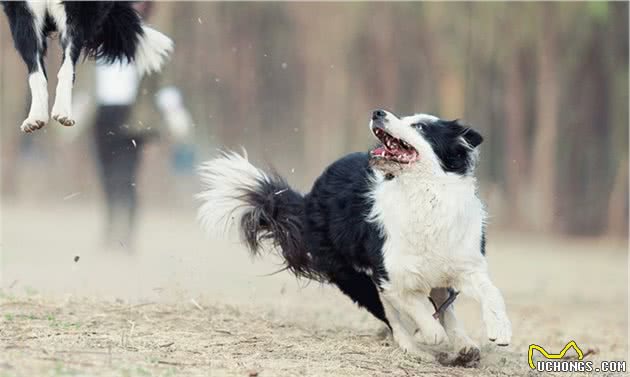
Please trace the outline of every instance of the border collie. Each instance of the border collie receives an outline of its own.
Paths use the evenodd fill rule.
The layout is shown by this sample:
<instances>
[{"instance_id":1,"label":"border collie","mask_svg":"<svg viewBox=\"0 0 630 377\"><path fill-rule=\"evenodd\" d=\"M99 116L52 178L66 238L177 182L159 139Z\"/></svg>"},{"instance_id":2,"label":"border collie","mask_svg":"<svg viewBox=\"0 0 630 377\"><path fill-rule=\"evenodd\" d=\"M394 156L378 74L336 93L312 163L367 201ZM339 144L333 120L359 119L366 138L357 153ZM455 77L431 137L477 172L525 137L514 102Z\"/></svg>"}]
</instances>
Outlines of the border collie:
<instances>
[{"instance_id":1,"label":"border collie","mask_svg":"<svg viewBox=\"0 0 630 377\"><path fill-rule=\"evenodd\" d=\"M57 31L63 52L62 64L58 73L58 81L54 105L52 109L52 118L65 126L73 126L75 122L72 117L71 106L76 63L81 53L88 57L99 58L111 63L118 61L129 62L134 61L138 69L144 74L159 70L163 61L172 49L173 43L168 37L144 24L130 2L106 1L70 1L49 0L45 1L3 1L3 7L8 19L15 46L26 64L29 75L28 80L31 93L31 106L27 119L20 125L23 132L31 132L45 126L49 120L47 78L44 62L47 46L47 38L52 32Z\"/></svg>"},{"instance_id":2,"label":"border collie","mask_svg":"<svg viewBox=\"0 0 630 377\"><path fill-rule=\"evenodd\" d=\"M222 235L234 225L252 253L257 254L268 245L282 256L288 270L299 276L334 284L351 299L389 326L397 344L405 351L431 358L450 365L475 366L480 358L479 349L459 325L452 304L431 316L436 306L441 306L454 291L460 291L480 302L488 339L502 346L508 345L511 337L511 326L502 296L489 277L485 255L484 206L478 197L474 171L482 135L457 121L449 121L423 114L401 117L383 110L375 110L369 128L380 143L368 153L352 153L331 164L316 181L310 193L303 195L293 190L282 177L256 168L244 157L234 153L227 153L202 165L199 172L205 188L198 196L203 202L199 210L200 222L208 230ZM443 352L434 353L439 347L420 347L421 344L435 346L448 340L457 354L445 360Z\"/></svg>"}]
</instances>

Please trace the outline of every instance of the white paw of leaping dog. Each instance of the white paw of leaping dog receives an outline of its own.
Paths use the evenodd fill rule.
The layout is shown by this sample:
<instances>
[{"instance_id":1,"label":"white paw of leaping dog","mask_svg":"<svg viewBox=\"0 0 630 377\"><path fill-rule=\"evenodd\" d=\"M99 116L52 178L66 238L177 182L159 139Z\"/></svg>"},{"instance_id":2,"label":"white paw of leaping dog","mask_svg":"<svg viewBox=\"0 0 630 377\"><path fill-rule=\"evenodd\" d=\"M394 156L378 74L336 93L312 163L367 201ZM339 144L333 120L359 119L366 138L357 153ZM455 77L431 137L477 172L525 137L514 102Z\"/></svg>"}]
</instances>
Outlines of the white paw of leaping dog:
<instances>
[{"instance_id":1,"label":"white paw of leaping dog","mask_svg":"<svg viewBox=\"0 0 630 377\"><path fill-rule=\"evenodd\" d=\"M70 127L75 125L75 120L72 119L70 115L66 115L55 113L53 113L52 118L63 126Z\"/></svg>"},{"instance_id":2,"label":"white paw of leaping dog","mask_svg":"<svg viewBox=\"0 0 630 377\"><path fill-rule=\"evenodd\" d=\"M48 115L44 116L30 116L25 120L23 122L21 126L21 131L26 132L24 133L29 133L42 128L47 125L48 119Z\"/></svg>"}]
</instances>

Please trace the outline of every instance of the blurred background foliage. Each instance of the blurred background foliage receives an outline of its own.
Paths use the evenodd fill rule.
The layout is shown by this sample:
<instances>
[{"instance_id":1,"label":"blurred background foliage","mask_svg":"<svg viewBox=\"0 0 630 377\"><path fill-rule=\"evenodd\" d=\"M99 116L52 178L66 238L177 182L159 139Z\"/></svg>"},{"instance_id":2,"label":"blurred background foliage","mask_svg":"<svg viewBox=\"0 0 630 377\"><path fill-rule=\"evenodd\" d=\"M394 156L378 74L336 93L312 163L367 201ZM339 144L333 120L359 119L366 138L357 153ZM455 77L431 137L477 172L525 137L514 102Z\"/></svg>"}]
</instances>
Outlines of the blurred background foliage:
<instances>
[{"instance_id":1,"label":"blurred background foliage","mask_svg":"<svg viewBox=\"0 0 630 377\"><path fill-rule=\"evenodd\" d=\"M428 112L447 118L459 118L481 131L485 137L479 169L480 195L488 204L492 228L572 235L627 237L628 223L628 4L620 2L537 3L241 3L159 2L149 22L176 40L176 51L163 75L150 77L142 95L151 97L160 85L178 85L193 116L197 162L214 155L217 147L246 148L253 160L273 166L304 192L325 166L344 153L367 149L372 141L367 126L371 109L383 107L401 114ZM14 203L55 203L79 192L83 200L100 200L91 143L92 118L88 115L71 131L51 122L44 132L22 136L18 127L26 113L28 97L25 68L13 48L5 18L0 19L0 159L2 166L2 200ZM191 209L197 184L194 174L175 174L169 162L173 143L166 133L146 151L139 186L143 206L165 207L170 210ZM75 93L91 93L93 63L84 63L78 73ZM47 53L52 94L61 55L56 45ZM149 101L140 102L138 111L161 127L156 107Z\"/></svg>"}]
</instances>

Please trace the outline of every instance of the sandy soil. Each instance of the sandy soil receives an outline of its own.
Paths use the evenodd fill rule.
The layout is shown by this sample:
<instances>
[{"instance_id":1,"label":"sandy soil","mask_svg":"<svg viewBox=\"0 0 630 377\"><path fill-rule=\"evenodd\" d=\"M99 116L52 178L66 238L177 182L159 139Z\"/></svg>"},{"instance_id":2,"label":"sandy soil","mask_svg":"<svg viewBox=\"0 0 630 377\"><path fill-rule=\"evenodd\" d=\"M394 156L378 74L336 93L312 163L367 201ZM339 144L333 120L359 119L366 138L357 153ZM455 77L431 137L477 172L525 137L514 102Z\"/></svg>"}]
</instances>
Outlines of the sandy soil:
<instances>
[{"instance_id":1,"label":"sandy soil","mask_svg":"<svg viewBox=\"0 0 630 377\"><path fill-rule=\"evenodd\" d=\"M585 350L595 350L594 360L627 360L628 347L628 290L626 245L607 241L553 239L501 233L490 229L488 252L493 279L504 293L515 332L512 345L501 349L486 342L477 304L465 298L457 298L456 307L471 336L482 344L482 365L476 369L447 368L402 354L382 332L380 324L331 287L299 281L285 273L268 276L279 267L273 258L252 261L239 245L205 238L194 221L194 212L144 212L136 251L132 252L124 245L107 251L99 247L99 207L81 203L80 198L41 208L5 205L1 208L0 376L248 376L485 376L537 374L527 369L527 347L534 342L556 352L573 339Z\"/></svg>"}]
</instances>

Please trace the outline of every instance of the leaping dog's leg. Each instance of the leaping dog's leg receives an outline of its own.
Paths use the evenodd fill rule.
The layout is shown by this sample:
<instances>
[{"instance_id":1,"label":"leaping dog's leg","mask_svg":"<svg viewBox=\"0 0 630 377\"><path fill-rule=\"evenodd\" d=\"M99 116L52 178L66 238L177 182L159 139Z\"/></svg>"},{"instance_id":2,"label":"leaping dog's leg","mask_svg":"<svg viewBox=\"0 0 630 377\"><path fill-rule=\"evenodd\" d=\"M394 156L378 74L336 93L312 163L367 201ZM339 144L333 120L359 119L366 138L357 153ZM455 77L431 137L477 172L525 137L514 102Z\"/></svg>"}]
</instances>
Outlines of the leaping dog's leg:
<instances>
[{"instance_id":1,"label":"leaping dog's leg","mask_svg":"<svg viewBox=\"0 0 630 377\"><path fill-rule=\"evenodd\" d=\"M81 45L79 40L69 35L64 35L61 41L64 53L63 52L62 64L58 73L58 82L56 90L55 100L52 111L52 118L64 126L73 126L75 122L72 117L72 91L75 75L75 66L81 50Z\"/></svg>"},{"instance_id":2,"label":"leaping dog's leg","mask_svg":"<svg viewBox=\"0 0 630 377\"><path fill-rule=\"evenodd\" d=\"M48 121L48 103L47 82L44 63L43 59L46 51L46 37L43 33L43 26L45 19L46 3L33 2L29 3L23 2L5 3L5 10L10 21L15 46L25 63L29 72L28 80L31 96L31 104L28 116L21 125L21 131L30 132L45 126Z\"/></svg>"},{"instance_id":3,"label":"leaping dog's leg","mask_svg":"<svg viewBox=\"0 0 630 377\"><path fill-rule=\"evenodd\" d=\"M44 127L47 123L49 118L48 113L48 101L47 82L42 61L38 61L35 71L31 72L28 79L31 95L31 105L28 116L23 122L21 126L21 130L28 133Z\"/></svg>"}]
</instances>

